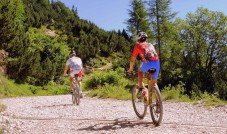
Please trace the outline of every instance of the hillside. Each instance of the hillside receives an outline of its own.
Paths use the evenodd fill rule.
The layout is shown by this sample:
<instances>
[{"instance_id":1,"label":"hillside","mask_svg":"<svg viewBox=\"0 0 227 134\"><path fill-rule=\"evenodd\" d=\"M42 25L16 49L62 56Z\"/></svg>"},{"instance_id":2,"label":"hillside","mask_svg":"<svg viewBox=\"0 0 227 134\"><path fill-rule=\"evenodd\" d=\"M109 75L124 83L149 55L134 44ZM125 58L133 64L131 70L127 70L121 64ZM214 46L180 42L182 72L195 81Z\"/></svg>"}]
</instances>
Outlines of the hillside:
<instances>
[{"instance_id":1,"label":"hillside","mask_svg":"<svg viewBox=\"0 0 227 134\"><path fill-rule=\"evenodd\" d=\"M98 57L108 57L116 52L123 53L128 53L131 45L130 41L125 31L126 30L118 31L106 31L98 27L93 23L86 20L80 19L75 9L69 9L62 2L45 0L38 1L20 0L18 1L14 0L9 3L5 1L1 1L0 8L5 10L1 10L0 15L0 22L3 26L0 29L1 32L0 37L1 42L0 46L0 50L6 51L8 53L8 57L5 63L7 70L6 75L20 83L28 83L38 85L44 85L51 81L59 81L59 78L62 74L65 63L69 53L71 50L75 50L78 56L82 59L85 66L89 64L95 65L88 62ZM17 12L17 14L13 14L10 12ZM14 5L16 6L9 6ZM6 18L8 19L1 19Z\"/></svg>"},{"instance_id":2,"label":"hillside","mask_svg":"<svg viewBox=\"0 0 227 134\"><path fill-rule=\"evenodd\" d=\"M160 89L178 87L184 86L185 90L184 94L201 97L203 93L216 96L224 100L227 100L227 47L226 43L227 31L227 17L221 12L210 11L205 8L198 8L195 13L189 13L185 20L177 18L168 6L171 1L163 2L159 4L164 8L156 8L157 4L148 5L142 1L132 1L129 12L129 18L127 21L127 29L108 31L102 29L92 22L88 20L81 19L76 8L69 9L61 1L37 0L0 0L0 51L6 51L8 56L4 62L7 77L18 84L28 84L35 86L43 87L51 83L62 84L62 73L68 55L71 50L75 50L77 54L83 61L85 67L92 68L99 68L111 63L114 69L118 67L124 67L128 66L132 50L135 43L134 36L139 30L146 31L148 35L149 42L155 44L155 48L159 56L160 64L160 73L158 81ZM150 9L160 9L160 14L149 13ZM139 56L135 66L135 71L139 66ZM116 55L121 55L119 59Z\"/></svg>"}]
</instances>

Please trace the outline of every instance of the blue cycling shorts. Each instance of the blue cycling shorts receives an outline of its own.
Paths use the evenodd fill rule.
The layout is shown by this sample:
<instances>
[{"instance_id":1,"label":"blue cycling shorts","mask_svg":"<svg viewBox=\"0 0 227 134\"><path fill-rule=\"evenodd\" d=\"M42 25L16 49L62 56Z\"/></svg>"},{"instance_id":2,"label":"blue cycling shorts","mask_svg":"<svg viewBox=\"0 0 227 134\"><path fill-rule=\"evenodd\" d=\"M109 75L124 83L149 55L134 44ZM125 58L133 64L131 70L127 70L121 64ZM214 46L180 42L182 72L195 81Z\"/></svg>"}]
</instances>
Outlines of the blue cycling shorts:
<instances>
[{"instance_id":1,"label":"blue cycling shorts","mask_svg":"<svg viewBox=\"0 0 227 134\"><path fill-rule=\"evenodd\" d=\"M160 64L159 60L152 60L154 61L142 62L139 68L142 72L146 72L151 68L155 68L156 70L153 77L152 78L153 80L157 80L158 78L160 68Z\"/></svg>"}]
</instances>

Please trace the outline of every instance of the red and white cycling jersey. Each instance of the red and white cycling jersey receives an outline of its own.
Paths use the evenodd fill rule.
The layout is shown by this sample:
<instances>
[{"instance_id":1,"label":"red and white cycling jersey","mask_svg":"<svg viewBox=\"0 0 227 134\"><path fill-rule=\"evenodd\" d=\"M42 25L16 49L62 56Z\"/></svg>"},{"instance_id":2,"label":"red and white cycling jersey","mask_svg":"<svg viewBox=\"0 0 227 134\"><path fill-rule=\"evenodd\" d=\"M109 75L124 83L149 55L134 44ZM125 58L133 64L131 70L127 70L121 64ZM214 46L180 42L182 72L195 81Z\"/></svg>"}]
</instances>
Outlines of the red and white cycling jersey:
<instances>
[{"instance_id":1,"label":"red and white cycling jersey","mask_svg":"<svg viewBox=\"0 0 227 134\"><path fill-rule=\"evenodd\" d=\"M159 59L158 54L157 54L153 45L148 43L149 42L144 42L140 43L137 43L134 48L132 55L133 57L137 57L139 54L142 59L142 61L147 62L145 61L152 60L157 60Z\"/></svg>"}]
</instances>

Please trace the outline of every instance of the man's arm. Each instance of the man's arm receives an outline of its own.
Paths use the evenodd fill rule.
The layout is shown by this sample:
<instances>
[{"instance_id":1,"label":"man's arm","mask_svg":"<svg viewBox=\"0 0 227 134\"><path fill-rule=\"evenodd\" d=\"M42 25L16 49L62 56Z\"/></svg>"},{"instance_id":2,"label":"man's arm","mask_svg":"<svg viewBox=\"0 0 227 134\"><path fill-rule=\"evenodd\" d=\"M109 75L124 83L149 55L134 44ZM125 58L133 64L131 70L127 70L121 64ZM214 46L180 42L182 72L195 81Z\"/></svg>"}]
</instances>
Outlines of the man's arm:
<instances>
[{"instance_id":1,"label":"man's arm","mask_svg":"<svg viewBox=\"0 0 227 134\"><path fill-rule=\"evenodd\" d=\"M129 70L132 71L133 71L134 64L136 57L133 57L132 55L130 62L130 66Z\"/></svg>"},{"instance_id":2,"label":"man's arm","mask_svg":"<svg viewBox=\"0 0 227 134\"><path fill-rule=\"evenodd\" d=\"M67 76L68 66L67 64L64 69L64 73L63 76Z\"/></svg>"}]
</instances>

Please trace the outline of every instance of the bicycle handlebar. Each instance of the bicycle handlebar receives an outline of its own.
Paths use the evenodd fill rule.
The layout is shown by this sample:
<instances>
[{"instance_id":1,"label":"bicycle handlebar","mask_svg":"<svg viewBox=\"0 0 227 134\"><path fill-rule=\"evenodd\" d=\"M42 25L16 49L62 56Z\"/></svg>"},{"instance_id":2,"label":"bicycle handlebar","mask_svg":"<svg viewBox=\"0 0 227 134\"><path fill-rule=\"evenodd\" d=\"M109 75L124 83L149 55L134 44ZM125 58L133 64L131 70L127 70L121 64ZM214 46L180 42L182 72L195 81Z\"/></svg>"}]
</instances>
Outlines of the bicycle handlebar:
<instances>
[{"instance_id":1,"label":"bicycle handlebar","mask_svg":"<svg viewBox=\"0 0 227 134\"><path fill-rule=\"evenodd\" d=\"M130 78L136 76L137 76L138 72L126 70L126 69L125 67L124 73L126 78Z\"/></svg>"}]
</instances>

